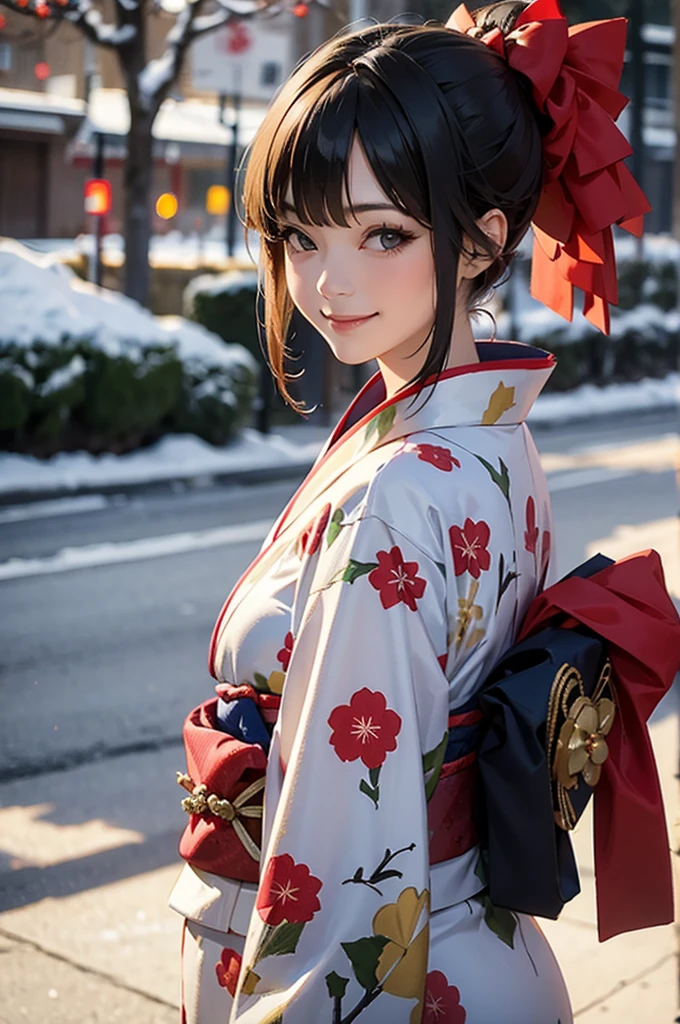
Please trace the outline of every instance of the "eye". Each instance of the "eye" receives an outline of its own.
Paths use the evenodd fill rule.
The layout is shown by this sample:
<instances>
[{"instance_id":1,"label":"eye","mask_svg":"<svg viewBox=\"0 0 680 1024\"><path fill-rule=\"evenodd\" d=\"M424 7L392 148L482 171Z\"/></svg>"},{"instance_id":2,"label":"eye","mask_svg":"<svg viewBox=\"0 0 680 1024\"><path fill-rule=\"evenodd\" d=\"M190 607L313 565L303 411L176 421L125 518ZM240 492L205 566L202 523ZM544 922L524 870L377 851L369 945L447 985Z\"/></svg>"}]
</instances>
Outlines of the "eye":
<instances>
[{"instance_id":1,"label":"eye","mask_svg":"<svg viewBox=\"0 0 680 1024\"><path fill-rule=\"evenodd\" d=\"M401 229L391 228L385 225L384 226L371 232L366 240L375 238L379 239L379 244L378 251L388 252L390 253L398 251L405 246L416 237L413 233Z\"/></svg>"},{"instance_id":2,"label":"eye","mask_svg":"<svg viewBox=\"0 0 680 1024\"><path fill-rule=\"evenodd\" d=\"M290 250L294 252L304 251L305 252L312 251L316 248L312 240L298 229L291 227L286 227L281 230L280 238L288 244ZM296 244L292 244L294 236L296 239Z\"/></svg>"}]
</instances>

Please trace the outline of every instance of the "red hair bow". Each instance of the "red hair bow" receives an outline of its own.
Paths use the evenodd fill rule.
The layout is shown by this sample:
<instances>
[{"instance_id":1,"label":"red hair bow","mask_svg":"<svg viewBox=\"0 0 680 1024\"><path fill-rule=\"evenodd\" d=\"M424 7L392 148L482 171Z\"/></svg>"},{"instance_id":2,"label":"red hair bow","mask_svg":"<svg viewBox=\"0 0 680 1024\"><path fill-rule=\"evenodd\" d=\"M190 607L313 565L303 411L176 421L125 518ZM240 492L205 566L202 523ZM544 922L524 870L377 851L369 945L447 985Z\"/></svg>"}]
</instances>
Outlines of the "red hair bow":
<instances>
[{"instance_id":1,"label":"red hair bow","mask_svg":"<svg viewBox=\"0 0 680 1024\"><path fill-rule=\"evenodd\" d=\"M552 128L543 138L545 174L542 194L533 220L534 240L531 286L532 295L568 320L572 319L574 286L585 292L583 315L605 333L609 333L609 303L618 303L616 264L611 227L615 223L638 237L643 233L643 216L652 208L624 162L633 150L614 122L629 101L617 90L623 68L627 22L625 17L569 26L557 0L533 0L518 17L512 32L506 36L496 27L478 37L532 83L535 106L552 120ZM478 35L480 30L463 3L450 16L446 26L465 34Z\"/></svg>"}]
</instances>

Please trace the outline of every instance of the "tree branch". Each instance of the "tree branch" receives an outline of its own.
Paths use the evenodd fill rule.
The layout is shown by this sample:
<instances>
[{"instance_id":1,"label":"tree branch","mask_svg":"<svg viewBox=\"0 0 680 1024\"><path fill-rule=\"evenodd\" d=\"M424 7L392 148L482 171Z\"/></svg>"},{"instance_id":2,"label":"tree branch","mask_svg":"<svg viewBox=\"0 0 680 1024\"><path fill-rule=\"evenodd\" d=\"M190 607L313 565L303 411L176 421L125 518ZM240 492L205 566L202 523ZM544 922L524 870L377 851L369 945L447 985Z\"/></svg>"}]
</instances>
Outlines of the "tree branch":
<instances>
[{"instance_id":1,"label":"tree branch","mask_svg":"<svg viewBox=\"0 0 680 1024\"><path fill-rule=\"evenodd\" d=\"M104 23L101 12L97 10L89 0L77 0L77 4L73 8L69 8L62 11L52 8L53 16L68 21L76 27L89 39L98 46L114 50L125 44L129 44L136 37L136 28L128 24L119 27Z\"/></svg>"},{"instance_id":2,"label":"tree branch","mask_svg":"<svg viewBox=\"0 0 680 1024\"><path fill-rule=\"evenodd\" d=\"M279 0L230 0L230 4L221 4L221 9L203 17L200 13L205 0L193 0L178 14L174 25L167 34L165 51L161 57L149 61L138 77L138 82L140 102L146 110L156 112L179 76L186 53L191 43L200 36L213 31L235 19L246 20L267 12L277 13L283 8Z\"/></svg>"}]
</instances>

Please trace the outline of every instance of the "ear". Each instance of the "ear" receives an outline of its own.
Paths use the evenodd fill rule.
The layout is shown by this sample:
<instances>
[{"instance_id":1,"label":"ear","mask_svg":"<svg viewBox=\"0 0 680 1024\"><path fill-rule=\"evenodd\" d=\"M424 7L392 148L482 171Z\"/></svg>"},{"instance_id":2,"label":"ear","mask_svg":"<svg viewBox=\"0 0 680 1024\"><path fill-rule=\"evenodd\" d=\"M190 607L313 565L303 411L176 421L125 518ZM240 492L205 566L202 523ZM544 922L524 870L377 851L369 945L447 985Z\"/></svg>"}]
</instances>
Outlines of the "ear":
<instances>
[{"instance_id":1,"label":"ear","mask_svg":"<svg viewBox=\"0 0 680 1024\"><path fill-rule=\"evenodd\" d=\"M492 242L496 251L496 256L502 252L506 243L508 231L508 225L506 215L500 210L495 208L488 211L476 221L479 228ZM471 256L465 253L474 252L475 247L467 236L464 236L464 248L459 261L459 279L473 279L489 267L496 257L482 254Z\"/></svg>"}]
</instances>

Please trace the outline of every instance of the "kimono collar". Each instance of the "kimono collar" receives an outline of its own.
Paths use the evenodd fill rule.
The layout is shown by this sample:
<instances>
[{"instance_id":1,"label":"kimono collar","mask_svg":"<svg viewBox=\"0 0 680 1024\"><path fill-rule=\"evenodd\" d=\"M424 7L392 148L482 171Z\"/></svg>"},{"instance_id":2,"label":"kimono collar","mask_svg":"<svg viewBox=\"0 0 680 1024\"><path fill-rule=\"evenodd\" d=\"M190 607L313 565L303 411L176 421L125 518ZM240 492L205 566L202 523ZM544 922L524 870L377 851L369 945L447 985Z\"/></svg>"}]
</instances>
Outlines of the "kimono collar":
<instances>
[{"instance_id":1,"label":"kimono collar","mask_svg":"<svg viewBox=\"0 0 680 1024\"><path fill-rule=\"evenodd\" d=\"M381 373L377 372L356 396L335 429L326 448L326 452L342 437L354 431L361 421L368 422L377 415L392 425L391 434L401 427L402 436L434 426L510 425L523 422L556 365L555 356L541 349L516 342L476 342L480 362L445 370L438 379L432 377L424 384L413 385L402 389L389 399L385 399L385 386Z\"/></svg>"},{"instance_id":2,"label":"kimono collar","mask_svg":"<svg viewBox=\"0 0 680 1024\"><path fill-rule=\"evenodd\" d=\"M308 476L285 510L277 525L275 537L279 536L326 487L353 463L378 447L423 430L455 426L509 426L523 422L556 365L555 356L541 349L515 342L477 342L476 347L481 362L445 370L438 379L430 378L424 383L402 389L389 399L385 399L385 387L381 372L376 373L355 398L333 432Z\"/></svg>"},{"instance_id":3,"label":"kimono collar","mask_svg":"<svg viewBox=\"0 0 680 1024\"><path fill-rule=\"evenodd\" d=\"M411 433L453 426L508 427L522 422L555 367L555 357L540 349L513 342L481 342L476 345L481 362L445 370L433 389L434 379L401 390L390 399L385 399L385 384L378 372L358 394L330 437L309 473L284 510L257 557L232 590L216 623L211 643L209 659L210 671L215 674L215 655L218 643L231 615L251 586L268 568L302 528L318 516L321 520L333 497L332 485L362 460L389 444L396 446Z\"/></svg>"}]
</instances>

